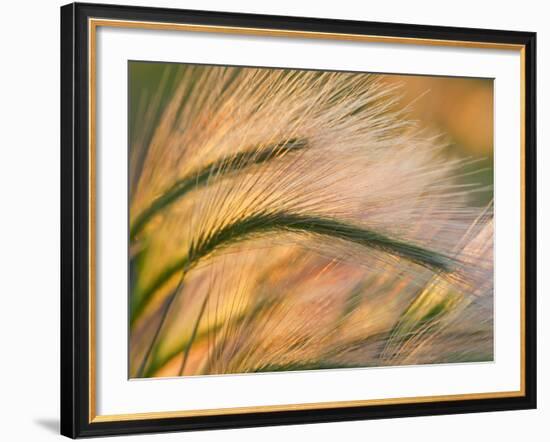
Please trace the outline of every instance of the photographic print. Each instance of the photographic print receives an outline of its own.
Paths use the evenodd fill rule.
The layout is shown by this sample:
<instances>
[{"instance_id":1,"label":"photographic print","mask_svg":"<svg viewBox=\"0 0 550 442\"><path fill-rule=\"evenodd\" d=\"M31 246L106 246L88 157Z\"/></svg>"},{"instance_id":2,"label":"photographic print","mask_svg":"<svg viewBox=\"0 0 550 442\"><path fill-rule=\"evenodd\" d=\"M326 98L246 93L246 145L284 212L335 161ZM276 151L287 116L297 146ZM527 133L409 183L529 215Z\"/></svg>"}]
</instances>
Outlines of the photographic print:
<instances>
[{"instance_id":1,"label":"photographic print","mask_svg":"<svg viewBox=\"0 0 550 442\"><path fill-rule=\"evenodd\" d=\"M407 365L493 362L493 79L184 64L129 61L129 220L129 378L141 378L365 368Z\"/></svg>"},{"instance_id":2,"label":"photographic print","mask_svg":"<svg viewBox=\"0 0 550 442\"><path fill-rule=\"evenodd\" d=\"M527 32L140 7L75 3L61 7L61 433L69 438L451 414L536 408L536 33Z\"/></svg>"}]
</instances>

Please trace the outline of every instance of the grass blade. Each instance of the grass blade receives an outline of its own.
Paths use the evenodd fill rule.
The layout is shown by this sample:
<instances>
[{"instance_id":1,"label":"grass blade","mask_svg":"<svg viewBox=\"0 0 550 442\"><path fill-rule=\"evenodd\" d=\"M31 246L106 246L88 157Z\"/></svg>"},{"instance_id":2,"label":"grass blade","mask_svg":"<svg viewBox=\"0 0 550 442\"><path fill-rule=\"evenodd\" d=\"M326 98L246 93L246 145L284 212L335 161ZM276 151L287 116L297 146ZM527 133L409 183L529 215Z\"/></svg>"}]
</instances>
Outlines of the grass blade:
<instances>
[{"instance_id":1,"label":"grass blade","mask_svg":"<svg viewBox=\"0 0 550 442\"><path fill-rule=\"evenodd\" d=\"M258 165L283 156L287 153L299 151L307 146L306 140L300 139L291 139L284 142L273 144L261 149L253 149L235 154L209 164L202 169L183 178L174 183L169 189L156 199L144 210L136 217L130 228L130 239L133 240L143 229L150 220L157 214L192 190L210 184L212 180L219 179L253 165Z\"/></svg>"},{"instance_id":2,"label":"grass blade","mask_svg":"<svg viewBox=\"0 0 550 442\"><path fill-rule=\"evenodd\" d=\"M435 271L450 271L453 267L454 260L438 252L407 242L395 239L368 229L333 219L299 214L274 212L269 214L257 214L238 220L200 237L192 244L187 255L177 259L155 278L152 283L137 295L131 309L131 323L133 324L145 308L157 289L164 285L174 274L182 269L186 272L193 267L203 258L222 248L261 234L289 232L314 234L324 237L342 240L391 254L418 264Z\"/></svg>"}]
</instances>

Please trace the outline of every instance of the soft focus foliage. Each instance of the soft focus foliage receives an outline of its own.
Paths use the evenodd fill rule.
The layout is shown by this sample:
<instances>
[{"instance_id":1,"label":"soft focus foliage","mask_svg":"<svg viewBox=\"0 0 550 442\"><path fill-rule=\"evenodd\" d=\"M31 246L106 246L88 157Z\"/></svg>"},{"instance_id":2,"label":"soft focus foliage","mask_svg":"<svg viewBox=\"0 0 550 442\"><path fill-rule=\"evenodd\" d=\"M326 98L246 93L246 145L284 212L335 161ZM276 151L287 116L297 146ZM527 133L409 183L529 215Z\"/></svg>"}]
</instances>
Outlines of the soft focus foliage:
<instances>
[{"instance_id":1,"label":"soft focus foliage","mask_svg":"<svg viewBox=\"0 0 550 442\"><path fill-rule=\"evenodd\" d=\"M169 376L492 360L493 231L492 207L478 208L476 194L491 190L463 176L481 168L477 161L451 155L444 138L431 135L412 121L400 100L400 88L381 75L268 69L165 65L163 77L146 96L139 90L131 94L130 198L130 256L131 276L130 373L131 377ZM143 63L131 63L131 82L149 68Z\"/></svg>"}]
</instances>

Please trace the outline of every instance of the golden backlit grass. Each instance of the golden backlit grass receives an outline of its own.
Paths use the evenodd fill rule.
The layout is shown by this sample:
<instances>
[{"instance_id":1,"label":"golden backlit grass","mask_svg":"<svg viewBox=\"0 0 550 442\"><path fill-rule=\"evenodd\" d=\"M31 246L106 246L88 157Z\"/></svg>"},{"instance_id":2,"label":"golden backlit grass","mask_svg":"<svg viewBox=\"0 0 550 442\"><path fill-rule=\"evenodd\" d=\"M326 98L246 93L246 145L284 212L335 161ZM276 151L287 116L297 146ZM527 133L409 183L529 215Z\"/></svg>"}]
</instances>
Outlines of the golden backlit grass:
<instances>
[{"instance_id":1,"label":"golden backlit grass","mask_svg":"<svg viewBox=\"0 0 550 442\"><path fill-rule=\"evenodd\" d=\"M187 66L179 69L176 82L165 103L159 98L164 86L134 109L130 155L130 272L130 376L140 377L337 368L482 360L492 360L492 211L470 203L477 192L488 191L483 186L461 180L465 167L476 170L476 162L452 157L441 137L430 135L411 121L399 99L399 91L378 75L266 69Z\"/></svg>"}]
</instances>

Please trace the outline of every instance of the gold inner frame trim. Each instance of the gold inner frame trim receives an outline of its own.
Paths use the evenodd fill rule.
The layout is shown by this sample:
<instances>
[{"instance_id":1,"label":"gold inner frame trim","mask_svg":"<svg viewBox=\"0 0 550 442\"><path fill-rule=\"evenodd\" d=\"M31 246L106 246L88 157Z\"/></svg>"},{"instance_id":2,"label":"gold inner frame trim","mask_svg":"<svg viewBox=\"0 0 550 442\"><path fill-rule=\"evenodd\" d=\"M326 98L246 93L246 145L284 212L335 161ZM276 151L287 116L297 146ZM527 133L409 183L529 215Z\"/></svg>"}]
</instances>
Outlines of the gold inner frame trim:
<instances>
[{"instance_id":1,"label":"gold inner frame trim","mask_svg":"<svg viewBox=\"0 0 550 442\"><path fill-rule=\"evenodd\" d=\"M525 396L525 125L525 45L515 44L385 36L253 28L153 22L90 18L88 22L89 50L88 54L89 118L89 232L89 357L89 423L171 418L243 414L255 412L272 412L356 407L450 401L508 398ZM507 50L518 51L520 55L520 103L521 107L520 116L521 181L520 185L521 205L520 277L521 281L520 296L520 390L513 391L444 395L311 403L257 406L211 409L171 411L104 415L96 414L96 289L95 279L96 269L96 220L95 216L96 198L96 58L96 31L99 26L106 27L180 31L262 36L321 39L377 43L398 44Z\"/></svg>"}]
</instances>

